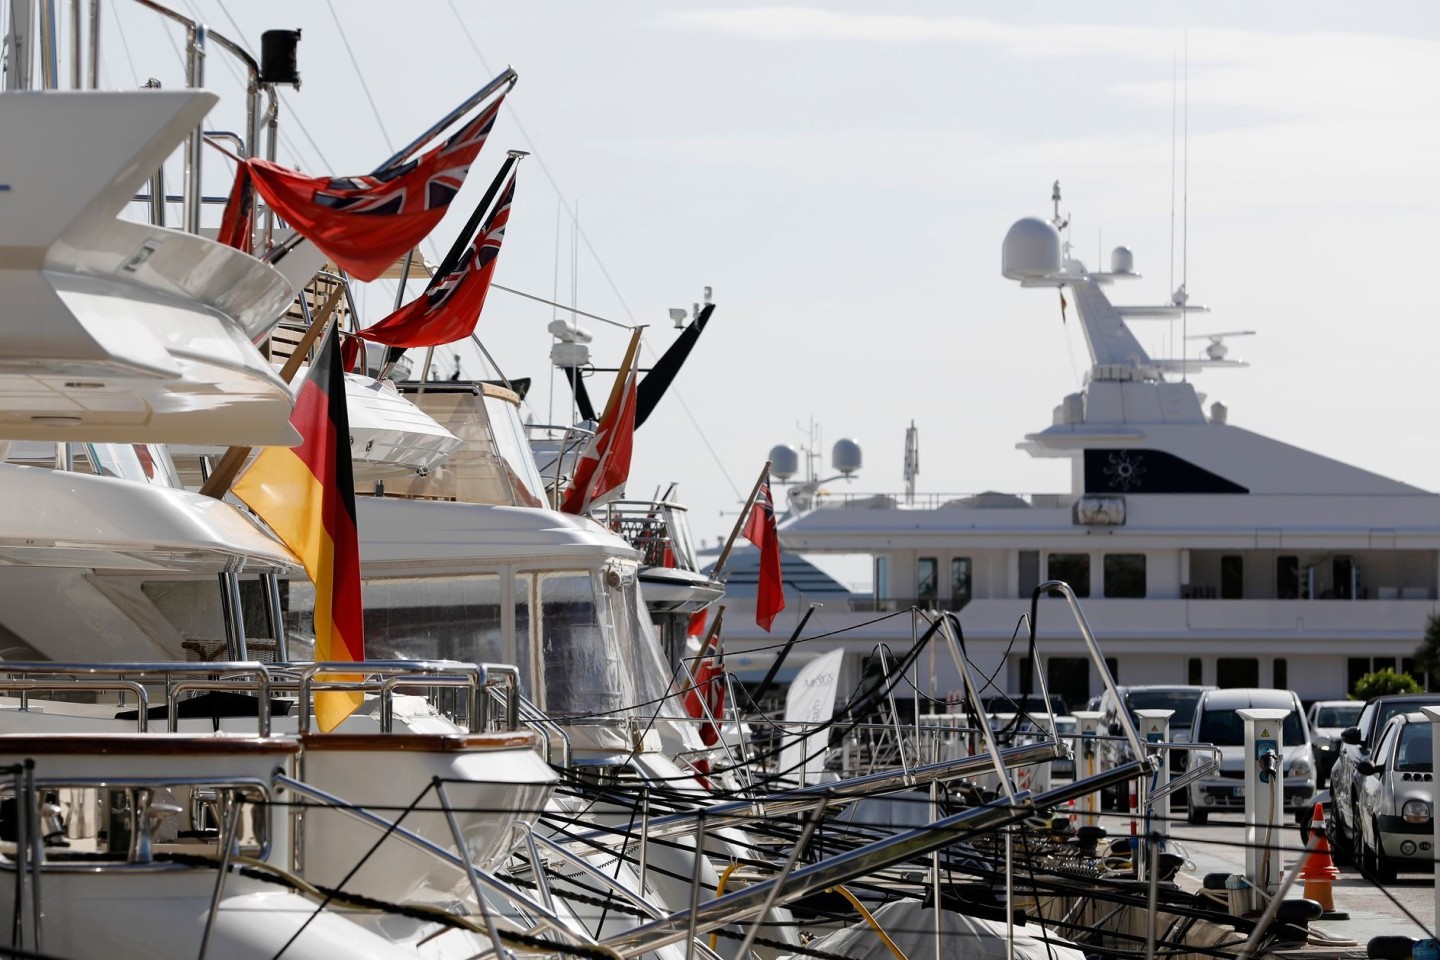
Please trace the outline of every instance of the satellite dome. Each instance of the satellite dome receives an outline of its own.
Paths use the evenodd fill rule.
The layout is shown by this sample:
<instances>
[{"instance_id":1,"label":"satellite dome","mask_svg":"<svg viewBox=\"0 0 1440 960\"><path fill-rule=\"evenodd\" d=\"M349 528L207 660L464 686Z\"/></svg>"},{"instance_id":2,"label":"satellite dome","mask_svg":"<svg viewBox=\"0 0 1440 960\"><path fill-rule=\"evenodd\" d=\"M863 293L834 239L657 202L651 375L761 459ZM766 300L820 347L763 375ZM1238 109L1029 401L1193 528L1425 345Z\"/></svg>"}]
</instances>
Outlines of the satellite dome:
<instances>
[{"instance_id":1,"label":"satellite dome","mask_svg":"<svg viewBox=\"0 0 1440 960\"><path fill-rule=\"evenodd\" d=\"M840 439L832 447L832 467L843 475L847 477L859 470L862 465L862 454L860 446L854 441L850 439Z\"/></svg>"},{"instance_id":2,"label":"satellite dome","mask_svg":"<svg viewBox=\"0 0 1440 960\"><path fill-rule=\"evenodd\" d=\"M1111 254L1111 273L1123 275L1134 274L1134 256L1130 248L1122 245L1114 248Z\"/></svg>"},{"instance_id":3,"label":"satellite dome","mask_svg":"<svg viewBox=\"0 0 1440 960\"><path fill-rule=\"evenodd\" d=\"M1005 236L1002 247L1002 275L1013 280L1040 279L1060 272L1062 267L1060 235L1054 226L1038 218L1028 217L1015 222Z\"/></svg>"},{"instance_id":4,"label":"satellite dome","mask_svg":"<svg viewBox=\"0 0 1440 960\"><path fill-rule=\"evenodd\" d=\"M781 480L787 480L798 474L799 460L798 452L791 446L782 444L774 447L770 450L768 457L772 462L771 473Z\"/></svg>"}]
</instances>

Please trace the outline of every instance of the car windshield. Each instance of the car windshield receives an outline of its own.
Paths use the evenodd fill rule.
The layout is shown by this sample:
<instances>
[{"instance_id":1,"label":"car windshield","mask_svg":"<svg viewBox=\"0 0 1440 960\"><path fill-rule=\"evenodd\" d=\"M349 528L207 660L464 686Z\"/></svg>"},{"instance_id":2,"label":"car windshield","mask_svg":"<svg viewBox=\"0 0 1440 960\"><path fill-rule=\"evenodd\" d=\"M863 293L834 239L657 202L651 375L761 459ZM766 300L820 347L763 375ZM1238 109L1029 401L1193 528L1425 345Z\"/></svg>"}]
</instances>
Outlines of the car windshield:
<instances>
[{"instance_id":1,"label":"car windshield","mask_svg":"<svg viewBox=\"0 0 1440 960\"><path fill-rule=\"evenodd\" d=\"M1347 728L1355 725L1363 706L1360 702L1351 703L1320 707L1317 711L1315 725L1319 727L1330 728Z\"/></svg>"},{"instance_id":2,"label":"car windshield","mask_svg":"<svg viewBox=\"0 0 1440 960\"><path fill-rule=\"evenodd\" d=\"M1201 743L1209 743L1219 746L1231 746L1242 745L1244 741L1244 722L1235 709L1208 709L1201 716L1197 739ZM1306 741L1300 715L1293 711L1286 715L1283 724L1283 743L1289 747Z\"/></svg>"},{"instance_id":3,"label":"car windshield","mask_svg":"<svg viewBox=\"0 0 1440 960\"><path fill-rule=\"evenodd\" d=\"M1402 730L1394 766L1395 770L1405 772L1431 772L1433 760L1431 731L1429 723L1407 723Z\"/></svg>"},{"instance_id":4,"label":"car windshield","mask_svg":"<svg viewBox=\"0 0 1440 960\"><path fill-rule=\"evenodd\" d=\"M1132 713L1141 709L1171 709L1175 712L1170 719L1171 729L1190 727L1202 690L1161 690L1138 690L1130 692L1126 697L1127 704Z\"/></svg>"}]
</instances>

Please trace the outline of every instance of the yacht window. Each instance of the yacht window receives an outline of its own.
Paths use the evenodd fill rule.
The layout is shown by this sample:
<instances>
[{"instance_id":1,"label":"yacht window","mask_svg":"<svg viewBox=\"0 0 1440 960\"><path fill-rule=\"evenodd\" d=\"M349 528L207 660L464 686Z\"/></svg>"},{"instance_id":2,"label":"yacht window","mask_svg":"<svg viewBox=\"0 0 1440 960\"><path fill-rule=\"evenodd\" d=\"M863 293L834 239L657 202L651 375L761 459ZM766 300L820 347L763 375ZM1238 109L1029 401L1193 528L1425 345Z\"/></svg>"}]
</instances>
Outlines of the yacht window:
<instances>
[{"instance_id":1,"label":"yacht window","mask_svg":"<svg viewBox=\"0 0 1440 960\"><path fill-rule=\"evenodd\" d=\"M972 559L968 557L956 557L951 559L951 610L958 610L964 607L972 597Z\"/></svg>"},{"instance_id":2,"label":"yacht window","mask_svg":"<svg viewBox=\"0 0 1440 960\"><path fill-rule=\"evenodd\" d=\"M1078 553L1051 553L1047 559L1047 579L1063 581L1071 587L1077 597L1090 597L1090 558L1088 554Z\"/></svg>"},{"instance_id":3,"label":"yacht window","mask_svg":"<svg viewBox=\"0 0 1440 960\"><path fill-rule=\"evenodd\" d=\"M883 556L874 558L874 572L873 595L878 604L887 598L888 574L888 558Z\"/></svg>"},{"instance_id":4,"label":"yacht window","mask_svg":"<svg viewBox=\"0 0 1440 960\"><path fill-rule=\"evenodd\" d=\"M917 562L917 598L922 601L933 601L938 595L938 560L933 557L920 557Z\"/></svg>"},{"instance_id":5,"label":"yacht window","mask_svg":"<svg viewBox=\"0 0 1440 960\"><path fill-rule=\"evenodd\" d=\"M1352 556L1340 556L1334 558L1332 564L1333 585L1332 590L1334 598L1341 599L1354 599L1356 592L1356 582L1358 570Z\"/></svg>"},{"instance_id":6,"label":"yacht window","mask_svg":"<svg viewBox=\"0 0 1440 960\"><path fill-rule=\"evenodd\" d=\"M468 662L512 662L514 658L505 649L501 618L501 579L495 575L470 575L464 576L367 579L363 591L366 655L378 659L447 659Z\"/></svg>"},{"instance_id":7,"label":"yacht window","mask_svg":"<svg viewBox=\"0 0 1440 960\"><path fill-rule=\"evenodd\" d=\"M1030 598L1040 581L1039 552L1022 550L1018 552L1017 560L1018 572L1018 593L1021 598Z\"/></svg>"},{"instance_id":8,"label":"yacht window","mask_svg":"<svg viewBox=\"0 0 1440 960\"><path fill-rule=\"evenodd\" d=\"M1118 668L1118 659L1114 657L1106 657L1104 660L1107 670L1110 675L1112 681L1117 684L1121 682L1120 672Z\"/></svg>"},{"instance_id":9,"label":"yacht window","mask_svg":"<svg viewBox=\"0 0 1440 960\"><path fill-rule=\"evenodd\" d=\"M1240 555L1222 555L1220 559L1220 599L1242 599L1244 594L1244 558Z\"/></svg>"},{"instance_id":10,"label":"yacht window","mask_svg":"<svg viewBox=\"0 0 1440 960\"><path fill-rule=\"evenodd\" d=\"M504 398L486 395L484 401L497 451L504 464L518 503L530 506L542 506L545 502L544 484L536 467L517 407Z\"/></svg>"},{"instance_id":11,"label":"yacht window","mask_svg":"<svg viewBox=\"0 0 1440 960\"><path fill-rule=\"evenodd\" d=\"M1104 595L1109 598L1144 598L1146 594L1146 558L1144 554L1106 554L1103 559Z\"/></svg>"},{"instance_id":12,"label":"yacht window","mask_svg":"<svg viewBox=\"0 0 1440 960\"><path fill-rule=\"evenodd\" d=\"M1293 555L1282 555L1276 557L1276 599L1298 599L1300 595L1299 562L1298 557Z\"/></svg>"},{"instance_id":13,"label":"yacht window","mask_svg":"<svg viewBox=\"0 0 1440 960\"><path fill-rule=\"evenodd\" d=\"M1216 685L1222 688L1254 688L1259 686L1259 662L1257 658L1218 658L1216 664Z\"/></svg>"},{"instance_id":14,"label":"yacht window","mask_svg":"<svg viewBox=\"0 0 1440 960\"><path fill-rule=\"evenodd\" d=\"M93 474L149 484L184 489L167 448L163 445L112 443L84 443L83 448Z\"/></svg>"},{"instance_id":15,"label":"yacht window","mask_svg":"<svg viewBox=\"0 0 1440 960\"><path fill-rule=\"evenodd\" d=\"M532 636L530 612L533 604L534 576L529 574L518 574L513 581L515 648L514 665L518 668L521 693L533 702L538 702L532 678L534 640Z\"/></svg>"},{"instance_id":16,"label":"yacht window","mask_svg":"<svg viewBox=\"0 0 1440 960\"><path fill-rule=\"evenodd\" d=\"M612 713L634 701L629 697L620 655L613 637L602 625L601 612L591 576L585 573L541 573L538 578L541 654L545 673L544 710L554 717L573 717Z\"/></svg>"},{"instance_id":17,"label":"yacht window","mask_svg":"<svg viewBox=\"0 0 1440 960\"><path fill-rule=\"evenodd\" d=\"M1194 686L1198 686L1203 684L1203 666L1201 658L1189 658L1187 662L1187 684Z\"/></svg>"},{"instance_id":18,"label":"yacht window","mask_svg":"<svg viewBox=\"0 0 1440 960\"><path fill-rule=\"evenodd\" d=\"M1288 661L1284 658L1277 658L1273 661L1272 668L1272 677L1273 681L1272 686L1275 689L1288 689Z\"/></svg>"}]
</instances>

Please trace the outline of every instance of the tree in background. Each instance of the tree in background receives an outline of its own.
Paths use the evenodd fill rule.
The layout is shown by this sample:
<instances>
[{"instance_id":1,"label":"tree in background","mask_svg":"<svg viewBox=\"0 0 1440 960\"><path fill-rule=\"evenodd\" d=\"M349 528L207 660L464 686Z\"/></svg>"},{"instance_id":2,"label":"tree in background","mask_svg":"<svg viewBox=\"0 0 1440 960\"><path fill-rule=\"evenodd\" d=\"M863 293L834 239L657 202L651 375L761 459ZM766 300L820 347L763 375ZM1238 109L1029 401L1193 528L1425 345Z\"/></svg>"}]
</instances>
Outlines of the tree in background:
<instances>
[{"instance_id":1,"label":"tree in background","mask_svg":"<svg viewBox=\"0 0 1440 960\"><path fill-rule=\"evenodd\" d=\"M1418 693L1423 692L1421 685L1409 675L1387 668L1366 674L1357 681L1354 690L1350 695L1350 699L1365 701L1384 695Z\"/></svg>"},{"instance_id":2,"label":"tree in background","mask_svg":"<svg viewBox=\"0 0 1440 960\"><path fill-rule=\"evenodd\" d=\"M1415 668L1424 676L1433 678L1440 674L1440 615L1433 614L1428 617L1425 632L1420 645L1416 650L1414 656Z\"/></svg>"}]
</instances>

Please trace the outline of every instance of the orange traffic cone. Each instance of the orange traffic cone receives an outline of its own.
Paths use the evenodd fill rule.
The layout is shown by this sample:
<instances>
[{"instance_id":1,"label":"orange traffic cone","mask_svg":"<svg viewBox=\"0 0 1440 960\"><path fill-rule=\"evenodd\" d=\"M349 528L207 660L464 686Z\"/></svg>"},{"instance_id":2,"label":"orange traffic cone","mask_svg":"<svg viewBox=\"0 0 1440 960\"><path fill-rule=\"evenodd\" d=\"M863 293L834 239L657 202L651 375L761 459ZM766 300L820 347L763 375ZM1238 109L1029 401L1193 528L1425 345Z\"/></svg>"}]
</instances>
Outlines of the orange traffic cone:
<instances>
[{"instance_id":1,"label":"orange traffic cone","mask_svg":"<svg viewBox=\"0 0 1440 960\"><path fill-rule=\"evenodd\" d=\"M1326 833L1326 826L1322 804L1317 802L1314 808L1310 828L1314 848L1307 854L1300 878L1304 880L1303 896L1320 904L1324 911L1321 919L1338 920L1350 919L1348 913L1337 911L1333 900L1332 885L1341 875L1334 864Z\"/></svg>"}]
</instances>

